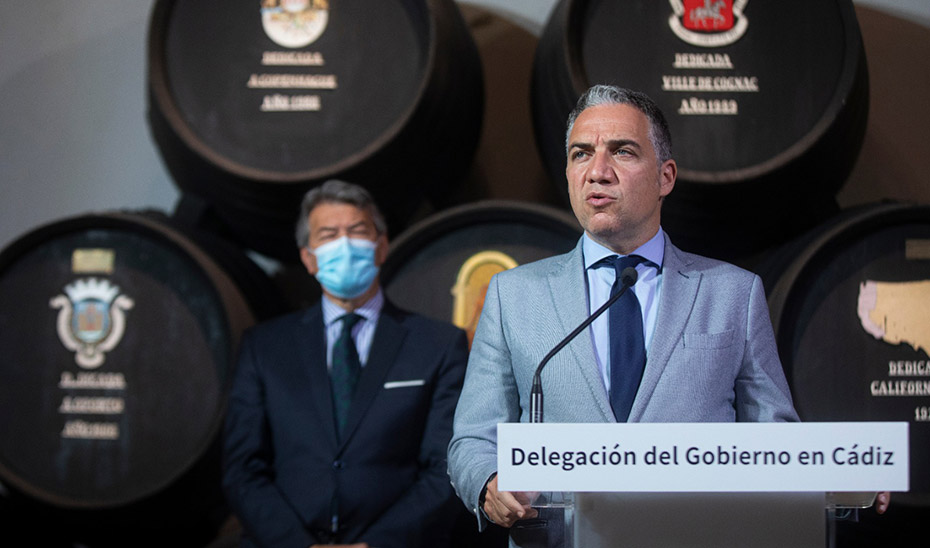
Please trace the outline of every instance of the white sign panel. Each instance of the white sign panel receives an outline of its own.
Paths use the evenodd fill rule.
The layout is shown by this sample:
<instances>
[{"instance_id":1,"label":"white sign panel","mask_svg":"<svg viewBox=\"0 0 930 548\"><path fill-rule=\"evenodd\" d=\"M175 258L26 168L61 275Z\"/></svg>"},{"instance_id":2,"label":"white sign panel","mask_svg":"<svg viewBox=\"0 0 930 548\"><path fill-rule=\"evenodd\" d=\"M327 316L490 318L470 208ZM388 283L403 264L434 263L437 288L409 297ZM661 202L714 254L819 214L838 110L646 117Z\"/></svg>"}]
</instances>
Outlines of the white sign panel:
<instances>
[{"instance_id":1,"label":"white sign panel","mask_svg":"<svg viewBox=\"0 0 930 548\"><path fill-rule=\"evenodd\" d=\"M498 425L498 488L510 491L640 492L792 492L815 491L907 491L909 465L908 422L838 422L832 423L660 423L527 424L511 423Z\"/></svg>"}]
</instances>

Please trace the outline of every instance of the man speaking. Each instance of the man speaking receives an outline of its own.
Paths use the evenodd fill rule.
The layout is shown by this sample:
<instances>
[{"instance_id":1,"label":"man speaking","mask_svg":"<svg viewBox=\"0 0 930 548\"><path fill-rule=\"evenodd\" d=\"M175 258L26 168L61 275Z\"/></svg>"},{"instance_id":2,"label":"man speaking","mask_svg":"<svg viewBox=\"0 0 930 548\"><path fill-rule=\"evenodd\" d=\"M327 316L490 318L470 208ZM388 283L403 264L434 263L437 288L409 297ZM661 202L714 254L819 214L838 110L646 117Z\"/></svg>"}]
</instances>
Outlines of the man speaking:
<instances>
[{"instance_id":1,"label":"man speaking","mask_svg":"<svg viewBox=\"0 0 930 548\"><path fill-rule=\"evenodd\" d=\"M571 252L502 272L492 279L474 339L449 449L449 471L458 495L477 516L482 529L488 520L505 527L537 514L525 493L498 491L496 473L496 424L528 420L531 384L535 370L548 351L621 288L622 273L636 270L635 283L602 315L551 359L542 374L542 385L546 398L547 422L671 422L798 421L778 355L763 288L759 277L736 266L680 251L659 226L662 201L673 189L677 174L667 122L656 104L644 94L610 86L593 86L580 99L568 119L566 176L572 209L585 233Z\"/></svg>"}]
</instances>

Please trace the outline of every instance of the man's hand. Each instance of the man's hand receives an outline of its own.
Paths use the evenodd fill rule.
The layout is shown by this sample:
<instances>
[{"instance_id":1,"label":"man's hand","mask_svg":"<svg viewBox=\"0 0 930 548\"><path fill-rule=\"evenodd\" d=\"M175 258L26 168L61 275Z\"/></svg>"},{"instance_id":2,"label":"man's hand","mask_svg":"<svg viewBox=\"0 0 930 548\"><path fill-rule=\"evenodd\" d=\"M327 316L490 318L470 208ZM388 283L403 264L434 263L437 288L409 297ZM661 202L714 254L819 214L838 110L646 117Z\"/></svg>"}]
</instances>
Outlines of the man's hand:
<instances>
[{"instance_id":1,"label":"man's hand","mask_svg":"<svg viewBox=\"0 0 930 548\"><path fill-rule=\"evenodd\" d=\"M529 493L498 491L496 475L487 485L483 510L492 522L503 527L511 527L517 520L533 518L538 515L538 511L530 506L531 499Z\"/></svg>"},{"instance_id":2,"label":"man's hand","mask_svg":"<svg viewBox=\"0 0 930 548\"><path fill-rule=\"evenodd\" d=\"M887 492L878 492L875 503L875 509L878 514L882 514L889 508L890 502L891 493L886 491Z\"/></svg>"}]
</instances>

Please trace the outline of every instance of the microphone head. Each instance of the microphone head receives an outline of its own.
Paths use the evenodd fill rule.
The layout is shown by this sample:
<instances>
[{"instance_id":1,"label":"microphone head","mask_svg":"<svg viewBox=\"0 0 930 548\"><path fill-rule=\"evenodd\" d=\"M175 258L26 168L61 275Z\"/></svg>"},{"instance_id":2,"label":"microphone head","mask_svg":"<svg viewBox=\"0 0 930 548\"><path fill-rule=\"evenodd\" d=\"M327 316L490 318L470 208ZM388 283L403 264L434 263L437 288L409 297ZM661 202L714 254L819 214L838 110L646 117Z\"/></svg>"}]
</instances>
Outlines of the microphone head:
<instances>
[{"instance_id":1,"label":"microphone head","mask_svg":"<svg viewBox=\"0 0 930 548\"><path fill-rule=\"evenodd\" d=\"M635 284L638 278L638 273L634 267L630 266L625 268L621 271L621 281L623 285L627 286L631 286Z\"/></svg>"}]
</instances>

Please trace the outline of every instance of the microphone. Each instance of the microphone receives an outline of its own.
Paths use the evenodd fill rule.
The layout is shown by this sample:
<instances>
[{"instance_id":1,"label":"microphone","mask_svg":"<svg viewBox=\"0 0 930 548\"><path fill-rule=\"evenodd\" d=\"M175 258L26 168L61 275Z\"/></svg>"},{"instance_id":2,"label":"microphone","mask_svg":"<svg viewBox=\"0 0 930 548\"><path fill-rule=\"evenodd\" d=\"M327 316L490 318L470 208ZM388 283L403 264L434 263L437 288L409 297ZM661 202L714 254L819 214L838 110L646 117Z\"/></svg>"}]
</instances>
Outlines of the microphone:
<instances>
[{"instance_id":1,"label":"microphone","mask_svg":"<svg viewBox=\"0 0 930 548\"><path fill-rule=\"evenodd\" d=\"M544 367L550 359L586 328L624 294L638 280L638 274L635 268L631 266L624 269L620 274L622 287L601 306L553 348L542 360L537 367L532 382L530 397L530 423L543 423L543 392L541 382L541 373Z\"/></svg>"}]
</instances>

